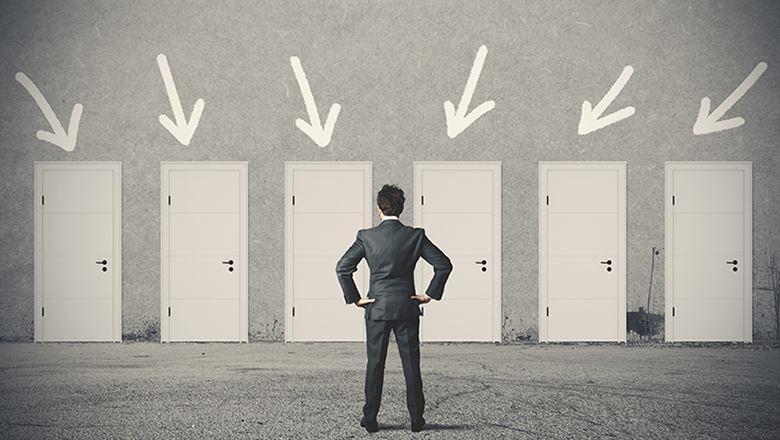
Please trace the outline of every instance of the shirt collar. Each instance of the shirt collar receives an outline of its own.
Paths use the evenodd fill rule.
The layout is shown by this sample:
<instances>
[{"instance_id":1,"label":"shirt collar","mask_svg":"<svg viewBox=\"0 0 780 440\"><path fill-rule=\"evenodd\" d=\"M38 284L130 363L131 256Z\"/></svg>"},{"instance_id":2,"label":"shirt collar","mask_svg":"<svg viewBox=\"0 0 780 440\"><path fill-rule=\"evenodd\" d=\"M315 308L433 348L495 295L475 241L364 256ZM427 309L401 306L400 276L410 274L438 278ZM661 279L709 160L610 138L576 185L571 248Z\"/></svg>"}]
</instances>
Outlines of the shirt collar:
<instances>
[{"instance_id":1,"label":"shirt collar","mask_svg":"<svg viewBox=\"0 0 780 440\"><path fill-rule=\"evenodd\" d=\"M387 220L398 220L400 219L396 216L384 216L380 222Z\"/></svg>"}]
</instances>

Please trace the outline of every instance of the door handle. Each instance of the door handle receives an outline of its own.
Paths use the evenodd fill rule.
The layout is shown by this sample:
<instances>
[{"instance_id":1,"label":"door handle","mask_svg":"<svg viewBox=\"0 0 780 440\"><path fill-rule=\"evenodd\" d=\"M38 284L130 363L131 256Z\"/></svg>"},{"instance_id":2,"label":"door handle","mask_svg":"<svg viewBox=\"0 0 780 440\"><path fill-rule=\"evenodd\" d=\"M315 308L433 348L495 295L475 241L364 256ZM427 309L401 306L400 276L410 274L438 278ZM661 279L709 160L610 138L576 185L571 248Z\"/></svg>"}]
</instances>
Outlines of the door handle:
<instances>
[{"instance_id":1,"label":"door handle","mask_svg":"<svg viewBox=\"0 0 780 440\"><path fill-rule=\"evenodd\" d=\"M475 264L487 265L487 261L483 259L484 260L478 261L476 261Z\"/></svg>"},{"instance_id":2,"label":"door handle","mask_svg":"<svg viewBox=\"0 0 780 440\"><path fill-rule=\"evenodd\" d=\"M603 264L610 265L612 264L612 260L605 260L607 261L602 261L599 263Z\"/></svg>"},{"instance_id":3,"label":"door handle","mask_svg":"<svg viewBox=\"0 0 780 440\"><path fill-rule=\"evenodd\" d=\"M107 260L103 259L105 260L97 261L96 260L96 264L105 265L107 265Z\"/></svg>"},{"instance_id":4,"label":"door handle","mask_svg":"<svg viewBox=\"0 0 780 440\"><path fill-rule=\"evenodd\" d=\"M726 261L726 264L735 265L739 264L737 260L733 260L731 261Z\"/></svg>"},{"instance_id":5,"label":"door handle","mask_svg":"<svg viewBox=\"0 0 780 440\"><path fill-rule=\"evenodd\" d=\"M234 263L234 262L232 259L227 261L222 261L222 264L233 265Z\"/></svg>"}]
</instances>

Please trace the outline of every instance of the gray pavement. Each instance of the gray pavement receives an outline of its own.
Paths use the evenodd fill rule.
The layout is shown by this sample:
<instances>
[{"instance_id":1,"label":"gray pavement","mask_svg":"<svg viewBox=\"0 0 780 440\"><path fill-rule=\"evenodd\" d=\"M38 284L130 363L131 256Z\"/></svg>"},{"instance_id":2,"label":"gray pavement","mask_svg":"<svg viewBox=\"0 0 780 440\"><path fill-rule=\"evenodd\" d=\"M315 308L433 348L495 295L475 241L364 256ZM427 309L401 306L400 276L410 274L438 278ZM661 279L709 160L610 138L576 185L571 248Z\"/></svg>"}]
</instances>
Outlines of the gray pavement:
<instances>
[{"instance_id":1,"label":"gray pavement","mask_svg":"<svg viewBox=\"0 0 780 440\"><path fill-rule=\"evenodd\" d=\"M369 435L358 426L362 399L364 348L359 344L292 344L270 343L234 344L172 344L144 343L100 344L0 343L0 438L92 439L407 438L465 439L486 438L621 438L665 438L780 439L780 350L763 347L703 347L677 346L425 344L422 348L428 431L410 434L406 412L402 372L396 349L391 341L378 434Z\"/></svg>"}]
</instances>

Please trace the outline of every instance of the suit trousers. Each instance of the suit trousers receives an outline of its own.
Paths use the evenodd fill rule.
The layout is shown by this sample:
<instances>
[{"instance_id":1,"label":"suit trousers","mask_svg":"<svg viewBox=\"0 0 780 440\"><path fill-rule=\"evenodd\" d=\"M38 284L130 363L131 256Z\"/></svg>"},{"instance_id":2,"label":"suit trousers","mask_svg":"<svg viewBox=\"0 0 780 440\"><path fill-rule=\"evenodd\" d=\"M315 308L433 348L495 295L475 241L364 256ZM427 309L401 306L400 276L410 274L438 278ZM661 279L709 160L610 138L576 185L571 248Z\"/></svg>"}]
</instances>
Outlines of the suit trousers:
<instances>
[{"instance_id":1,"label":"suit trousers","mask_svg":"<svg viewBox=\"0 0 780 440\"><path fill-rule=\"evenodd\" d=\"M412 421L418 421L422 419L425 405L420 367L419 316L410 319L388 320L366 320L367 364L365 382L365 404L363 408L363 413L366 420L375 421L380 407L384 376L384 372L390 332L394 333L402 364L406 385L406 395L407 407Z\"/></svg>"}]
</instances>

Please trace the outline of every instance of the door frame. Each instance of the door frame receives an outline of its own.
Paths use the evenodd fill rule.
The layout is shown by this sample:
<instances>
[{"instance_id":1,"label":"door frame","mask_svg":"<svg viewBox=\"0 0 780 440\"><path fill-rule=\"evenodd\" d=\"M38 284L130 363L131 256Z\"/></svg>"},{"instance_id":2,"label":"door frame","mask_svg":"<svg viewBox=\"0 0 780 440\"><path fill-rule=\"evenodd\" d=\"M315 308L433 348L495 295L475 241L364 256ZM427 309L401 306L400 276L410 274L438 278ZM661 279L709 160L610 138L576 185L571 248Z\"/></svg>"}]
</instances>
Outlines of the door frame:
<instances>
[{"instance_id":1,"label":"door frame","mask_svg":"<svg viewBox=\"0 0 780 440\"><path fill-rule=\"evenodd\" d=\"M239 275L239 342L248 342L248 280L250 264L248 254L248 162L244 161L162 161L160 166L161 176L160 210L161 214L160 232L161 254L161 277L160 328L161 342L171 342L170 337L169 318L166 313L170 304L170 273L169 260L170 256L169 241L169 214L168 210L169 180L167 174L172 170L232 170L239 171L239 205L240 209L239 218L239 256L243 268Z\"/></svg>"},{"instance_id":2,"label":"door frame","mask_svg":"<svg viewBox=\"0 0 780 440\"><path fill-rule=\"evenodd\" d=\"M43 305L43 207L42 201L43 181L43 171L48 170L108 170L113 172L113 253L112 257L113 275L113 302L112 309L113 317L112 342L122 342L122 163L118 161L33 161L34 173L34 311L34 342L43 342L43 324L41 315L37 312Z\"/></svg>"},{"instance_id":3,"label":"door frame","mask_svg":"<svg viewBox=\"0 0 780 440\"><path fill-rule=\"evenodd\" d=\"M285 179L284 188L285 195L284 204L285 208L284 225L285 244L284 269L284 338L285 342L295 342L294 333L293 306L294 301L293 292L293 230L292 226L293 212L292 207L293 173L297 170L362 170L365 174L364 203L367 208L364 217L364 224L371 227L374 214L372 165L372 161L285 161L284 168Z\"/></svg>"},{"instance_id":4,"label":"door frame","mask_svg":"<svg viewBox=\"0 0 780 440\"><path fill-rule=\"evenodd\" d=\"M539 161L539 168L539 265L539 308L538 312L539 320L539 342L549 342L546 314L547 300L547 262L546 258L547 250L547 211L546 207L547 185L546 172L551 169L570 170L592 169L597 170L613 170L618 172L618 254L617 258L618 266L618 311L617 338L615 342L626 342L626 278L627 274L626 259L626 161Z\"/></svg>"},{"instance_id":5,"label":"door frame","mask_svg":"<svg viewBox=\"0 0 780 440\"><path fill-rule=\"evenodd\" d=\"M743 342L752 343L753 337L752 331L753 327L752 312L753 301L752 294L753 275L752 222L752 161L665 161L664 166L665 170L664 191L665 195L664 208L664 241L665 257L664 262L665 320L665 329L664 334L666 342L675 342L674 331L674 322L672 318L672 309L674 301L673 265L674 261L674 236L672 202L673 190L673 174L675 170L740 170L744 172L745 179L743 189L743 243L744 249L745 273L743 289Z\"/></svg>"},{"instance_id":6,"label":"door frame","mask_svg":"<svg viewBox=\"0 0 780 440\"><path fill-rule=\"evenodd\" d=\"M493 172L493 248L495 252L495 265L491 265L493 278L492 307L492 342L501 342L502 338L501 328L502 324L501 314L502 308L502 188L502 161L413 161L414 184L414 226L421 227L422 221L422 205L421 201L422 189L422 171L427 170L487 170ZM415 270L416 286L423 286L423 279L422 266L418 266ZM421 326L421 339L424 339L424 326Z\"/></svg>"}]
</instances>

